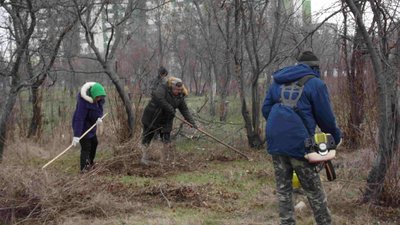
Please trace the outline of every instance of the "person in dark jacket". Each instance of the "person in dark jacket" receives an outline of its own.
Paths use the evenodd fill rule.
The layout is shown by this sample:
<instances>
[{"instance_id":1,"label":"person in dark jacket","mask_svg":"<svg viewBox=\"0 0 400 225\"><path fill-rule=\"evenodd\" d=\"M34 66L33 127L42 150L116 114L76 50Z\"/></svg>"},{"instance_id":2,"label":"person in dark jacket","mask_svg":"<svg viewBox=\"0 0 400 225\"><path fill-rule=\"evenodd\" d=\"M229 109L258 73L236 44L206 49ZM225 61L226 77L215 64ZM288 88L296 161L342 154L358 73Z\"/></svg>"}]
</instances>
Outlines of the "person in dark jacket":
<instances>
[{"instance_id":1,"label":"person in dark jacket","mask_svg":"<svg viewBox=\"0 0 400 225\"><path fill-rule=\"evenodd\" d=\"M156 78L151 81L151 83L150 90L152 94L158 87L160 85L167 83L169 77L168 72L168 71L165 67L161 66L160 66L158 70L158 74ZM153 138L157 140L159 136L161 139L161 132L158 130L157 129L154 133Z\"/></svg>"},{"instance_id":2,"label":"person in dark jacket","mask_svg":"<svg viewBox=\"0 0 400 225\"><path fill-rule=\"evenodd\" d=\"M92 125L96 124L98 125L102 123L101 117L103 116L103 107L105 100L106 93L103 86L101 84L94 82L86 82L82 87L80 91L77 96L77 100L76 109L73 115L72 124L73 131L74 137L71 145L76 146L79 142L81 146L80 163L80 168L81 172L85 172L94 166L94 161L96 153L98 142L96 134L96 126L92 130L79 140L79 139Z\"/></svg>"},{"instance_id":3,"label":"person in dark jacket","mask_svg":"<svg viewBox=\"0 0 400 225\"><path fill-rule=\"evenodd\" d=\"M156 78L152 80L150 89L151 91L152 92L156 90L160 84L166 83L168 79L168 71L165 67L161 66L158 70L158 76Z\"/></svg>"},{"instance_id":4,"label":"person in dark jacket","mask_svg":"<svg viewBox=\"0 0 400 225\"><path fill-rule=\"evenodd\" d=\"M172 130L173 122L175 115L175 110L178 109L185 119L195 128L197 127L184 99L188 94L186 89L183 84L181 79L174 77L169 77L167 82L159 85L155 91L153 91L151 100L145 108L143 113L142 120L143 129L142 144L143 145L141 163L148 166L151 162L148 158L148 148L154 136L155 132L159 130L161 134L161 141L165 144L161 156L161 162L163 162L167 159L171 145L171 141L170 134Z\"/></svg>"},{"instance_id":5,"label":"person in dark jacket","mask_svg":"<svg viewBox=\"0 0 400 225\"><path fill-rule=\"evenodd\" d=\"M304 143L305 139L313 135L317 125L324 133L331 133L337 145L341 139L341 132L337 126L334 114L331 107L328 91L324 82L320 79L319 64L318 58L310 51L305 51L299 56L297 65L286 67L273 73L273 83L269 89L265 98L262 109L263 115L266 120L266 136L268 153L272 155L275 172L277 191L279 202L279 212L282 225L295 224L294 215L294 208L292 200L292 182L293 170L296 173L302 187L306 194L314 214L317 224L322 225L328 225L332 223L330 212L327 206L327 200L321 182L319 175L315 169L315 164L310 163L304 158L307 151ZM316 78L312 78L305 83L304 88L297 105L300 112L296 113L282 104L281 95L282 85L296 81L307 75L314 75ZM301 113L302 118L298 115Z\"/></svg>"}]
</instances>

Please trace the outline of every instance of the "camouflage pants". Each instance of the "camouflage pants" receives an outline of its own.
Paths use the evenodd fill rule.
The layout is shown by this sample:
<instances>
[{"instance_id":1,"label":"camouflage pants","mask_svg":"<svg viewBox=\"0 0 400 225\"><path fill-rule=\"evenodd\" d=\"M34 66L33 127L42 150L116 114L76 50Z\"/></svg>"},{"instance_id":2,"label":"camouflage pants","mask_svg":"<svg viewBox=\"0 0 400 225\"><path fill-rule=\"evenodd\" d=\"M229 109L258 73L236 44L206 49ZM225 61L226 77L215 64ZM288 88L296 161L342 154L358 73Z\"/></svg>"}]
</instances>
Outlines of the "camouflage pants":
<instances>
[{"instance_id":1,"label":"camouflage pants","mask_svg":"<svg viewBox=\"0 0 400 225\"><path fill-rule=\"evenodd\" d=\"M275 172L277 191L279 202L279 213L282 225L295 225L294 212L294 208L292 194L293 191L292 184L293 169L295 171L299 179L301 186L304 190L314 214L315 219L318 225L331 225L331 217L330 212L327 206L327 200L321 182L319 175L315 170L315 166L310 163L285 156L278 156L272 155Z\"/></svg>"}]
</instances>

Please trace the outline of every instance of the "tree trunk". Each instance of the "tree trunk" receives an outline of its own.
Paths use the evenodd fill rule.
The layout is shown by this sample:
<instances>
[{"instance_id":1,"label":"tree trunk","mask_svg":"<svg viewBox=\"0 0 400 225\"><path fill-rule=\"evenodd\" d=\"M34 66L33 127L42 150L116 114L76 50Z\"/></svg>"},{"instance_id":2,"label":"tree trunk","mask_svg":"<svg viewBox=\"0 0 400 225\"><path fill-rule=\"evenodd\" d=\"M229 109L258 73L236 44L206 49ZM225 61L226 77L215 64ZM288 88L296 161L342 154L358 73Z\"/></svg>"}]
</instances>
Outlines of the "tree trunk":
<instances>
[{"instance_id":1,"label":"tree trunk","mask_svg":"<svg viewBox=\"0 0 400 225\"><path fill-rule=\"evenodd\" d=\"M20 79L19 70L21 65L23 61L24 54L26 50L29 45L29 42L36 26L36 17L35 13L32 9L32 2L27 0L27 12L30 16L25 18L28 21L21 21L16 15L20 13L19 8L14 8L14 6L11 6L10 11L11 12L10 16L13 22L12 31L20 34L15 36L17 40L16 42L17 44L14 54L14 59L12 67L8 75L11 79L11 85L10 90L7 94L6 100L0 116L0 163L3 157L3 155L7 133L7 122L10 115L15 104L18 93L21 87L20 84Z\"/></svg>"},{"instance_id":2,"label":"tree trunk","mask_svg":"<svg viewBox=\"0 0 400 225\"><path fill-rule=\"evenodd\" d=\"M248 10L247 8L248 15L244 15L246 11L242 11L242 19L244 39L245 46L251 67L251 109L251 117L249 122L252 128L248 136L251 140L250 146L256 148L261 148L263 145L261 134L262 134L260 126L260 103L259 82L259 77L262 71L271 61L265 63L262 67L261 64L259 49L260 33L260 28L257 24L255 17L264 15L265 10L269 4L266 4L257 16L255 14L254 10L255 6L255 2L249 0L247 3ZM272 41L276 40L274 37ZM269 55L272 57L272 54Z\"/></svg>"},{"instance_id":3,"label":"tree trunk","mask_svg":"<svg viewBox=\"0 0 400 225\"><path fill-rule=\"evenodd\" d=\"M378 122L379 126L378 149L377 157L374 162L371 170L368 175L366 189L363 198L363 202L378 202L382 192L385 178L389 167L390 167L394 153L399 150L399 143L398 139L400 131L399 128L399 111L398 92L397 88L399 80L397 73L388 69L388 66L384 71L382 62L368 32L367 31L363 22L361 14L353 0L346 0L349 7L355 17L358 28L359 27L370 54L374 71L378 94ZM379 12L373 10L376 18L380 19ZM375 2L370 1L373 9ZM385 49L379 49L384 52L385 52Z\"/></svg>"},{"instance_id":4,"label":"tree trunk","mask_svg":"<svg viewBox=\"0 0 400 225\"><path fill-rule=\"evenodd\" d=\"M361 142L361 132L362 134L361 126L364 116L364 101L365 97L364 92L364 78L363 80L364 73L364 69L365 63L360 49L353 49L350 72L347 77L348 86L347 87L349 91L350 110L350 114L348 120L348 132L346 135L348 138L347 142L350 149L356 149L360 146Z\"/></svg>"},{"instance_id":5,"label":"tree trunk","mask_svg":"<svg viewBox=\"0 0 400 225\"><path fill-rule=\"evenodd\" d=\"M227 7L226 9L225 26L225 34L221 31L222 35L225 35L225 49L224 53L225 61L225 78L221 83L220 105L220 121L226 121L228 113L228 109L229 103L227 100L228 95L229 95L228 91L231 79L231 50L230 52L231 44L231 33L230 29L231 19L231 7Z\"/></svg>"},{"instance_id":6,"label":"tree trunk","mask_svg":"<svg viewBox=\"0 0 400 225\"><path fill-rule=\"evenodd\" d=\"M363 42L362 43L363 38L360 31L357 26L353 44L352 54L350 62L350 67L347 76L347 80L350 105L350 114L348 120L348 132L345 136L348 138L347 142L351 150L352 149L356 149L360 146L361 142L361 130L360 126L364 117L364 72L365 62L363 58L363 54L362 50ZM362 3L356 3L357 8L362 12Z\"/></svg>"},{"instance_id":7,"label":"tree trunk","mask_svg":"<svg viewBox=\"0 0 400 225\"><path fill-rule=\"evenodd\" d=\"M215 101L216 103L216 89L217 83L216 79L215 70L213 63L209 63L210 84L210 114L213 118L216 114L216 106Z\"/></svg>"},{"instance_id":8,"label":"tree trunk","mask_svg":"<svg viewBox=\"0 0 400 225\"><path fill-rule=\"evenodd\" d=\"M160 68L160 66L165 66L164 63L164 54L163 49L162 34L162 30L161 13L159 9L157 12L157 19L156 24L157 28L158 42L158 52L159 60L158 64Z\"/></svg>"},{"instance_id":9,"label":"tree trunk","mask_svg":"<svg viewBox=\"0 0 400 225\"><path fill-rule=\"evenodd\" d=\"M105 51L105 55L103 56L98 49L95 44L94 32L92 30L94 24L90 24L91 14L91 10L94 5L89 5L88 8L89 10L85 12L86 16L85 20L80 14L80 17L81 24L85 30L85 37L88 44L93 51L95 55L97 60L101 65L108 76L114 85L124 105L127 117L127 128L128 130L126 138L132 138L134 134L135 122L135 113L132 107L134 108L134 104L132 104L129 97L124 88L124 84L121 84L120 77L115 69L115 58L116 52L122 40L123 33L124 27L128 19L132 15L133 5L134 0L129 0L125 10L123 18L119 22L113 21L116 23L111 28L110 37L107 43L107 47Z\"/></svg>"},{"instance_id":10,"label":"tree trunk","mask_svg":"<svg viewBox=\"0 0 400 225\"><path fill-rule=\"evenodd\" d=\"M396 80L397 73L393 71L385 71L383 75L388 78L386 82L385 88L378 88L379 109L378 128L379 126L378 154L368 175L366 189L363 198L363 202L378 202L383 190L384 183L388 170L394 161L393 157L399 150L400 122L400 109L398 99L399 99L398 88L396 82L389 82Z\"/></svg>"},{"instance_id":11,"label":"tree trunk","mask_svg":"<svg viewBox=\"0 0 400 225\"><path fill-rule=\"evenodd\" d=\"M7 95L7 97L2 111L0 117L0 162L2 161L4 149L5 148L7 133L7 122L9 117L16 102L18 92L15 87L17 81L13 81L13 86L12 86L10 91Z\"/></svg>"},{"instance_id":12,"label":"tree trunk","mask_svg":"<svg viewBox=\"0 0 400 225\"><path fill-rule=\"evenodd\" d=\"M252 133L253 139L252 144L251 146L255 148L261 148L263 145L261 134L262 134L260 126L260 111L261 113L260 104L260 95L258 87L258 77L252 84L252 117L253 125L252 123L253 131L253 135Z\"/></svg>"},{"instance_id":13,"label":"tree trunk","mask_svg":"<svg viewBox=\"0 0 400 225\"><path fill-rule=\"evenodd\" d=\"M192 84L189 88L192 88L190 87L194 86L195 90L195 96L198 96L199 94L199 85L200 87L199 83L196 73L196 66L192 66L188 69L191 70L193 85ZM192 91L193 93L193 90Z\"/></svg>"},{"instance_id":14,"label":"tree trunk","mask_svg":"<svg viewBox=\"0 0 400 225\"><path fill-rule=\"evenodd\" d=\"M56 42L47 44L53 47L48 53L48 58L42 62L44 65L41 71L36 75L31 63L30 51L25 49L25 62L28 74L35 82L31 85L32 105L32 116L30 125L28 133L28 138L35 136L40 136L41 132L42 120L42 97L40 92L40 88L44 82L50 69L53 65L55 61L57 55L62 42L67 33L73 28L78 20L76 19L72 21L67 25L63 28L59 35L52 38ZM55 32L51 33L50 34L50 30L48 36L54 36Z\"/></svg>"},{"instance_id":15,"label":"tree trunk","mask_svg":"<svg viewBox=\"0 0 400 225\"><path fill-rule=\"evenodd\" d=\"M34 137L35 136L40 137L42 121L42 107L41 109L42 101L42 96L39 90L40 90L40 85L35 85L31 87L32 103L31 101L32 107L32 116L30 125L28 133L28 138Z\"/></svg>"},{"instance_id":16,"label":"tree trunk","mask_svg":"<svg viewBox=\"0 0 400 225\"><path fill-rule=\"evenodd\" d=\"M211 41L213 32L211 30L211 24L210 22L211 16L208 12L207 16L208 22L207 24L204 18L198 2L196 1L192 1L195 6L199 17L200 23L200 30L206 42L207 46L207 53L209 57L209 62L206 62L207 67L210 77L210 114L213 118L216 114L216 108L215 103L217 91L216 66L216 62L215 49L212 45Z\"/></svg>"},{"instance_id":17,"label":"tree trunk","mask_svg":"<svg viewBox=\"0 0 400 225\"><path fill-rule=\"evenodd\" d=\"M118 93L124 105L127 116L128 129L129 129L127 138L129 138L133 137L135 125L135 116L134 109L131 108L135 106L131 103L131 102L128 95L124 89L124 86L122 85L118 76L112 68L113 68L113 63L114 62L110 61L108 63L104 65L103 66L104 69L106 73L109 77L115 86Z\"/></svg>"},{"instance_id":18,"label":"tree trunk","mask_svg":"<svg viewBox=\"0 0 400 225\"><path fill-rule=\"evenodd\" d=\"M76 73L73 66L71 58L67 58L68 66L68 67L70 71L69 73L68 71L68 75L70 75L69 84L69 93L70 97L76 96L74 95L77 94L73 91L77 85Z\"/></svg>"},{"instance_id":19,"label":"tree trunk","mask_svg":"<svg viewBox=\"0 0 400 225\"><path fill-rule=\"evenodd\" d=\"M234 54L235 72L239 86L239 93L241 101L242 106L241 107L241 111L245 124L249 146L253 148L259 148L262 144L261 138L259 132L254 130L253 126L252 119L248 110L247 103L245 96L245 83L243 75L242 66L243 55L242 46L243 39L241 34L241 27L243 26L241 23L241 17L245 16L240 13L243 12L242 0L235 0L234 25L234 32L235 36L234 43Z\"/></svg>"},{"instance_id":20,"label":"tree trunk","mask_svg":"<svg viewBox=\"0 0 400 225\"><path fill-rule=\"evenodd\" d=\"M229 102L227 99L227 98L226 94L221 94L220 97L220 101L219 116L219 120L225 122L227 118L228 114Z\"/></svg>"},{"instance_id":21,"label":"tree trunk","mask_svg":"<svg viewBox=\"0 0 400 225\"><path fill-rule=\"evenodd\" d=\"M229 101L227 100L227 96L225 95L221 95L220 98L220 102L221 100L220 105L219 116L219 120L225 122L227 118L229 105Z\"/></svg>"},{"instance_id":22,"label":"tree trunk","mask_svg":"<svg viewBox=\"0 0 400 225\"><path fill-rule=\"evenodd\" d=\"M27 137L30 138L34 136L36 136L40 134L40 128L42 124L42 115L41 111L42 99L40 95L39 90L40 86L43 84L45 77L39 78L34 78L34 71L32 67L30 56L30 51L26 49L25 54L25 60L24 64L26 65L27 72L29 77L32 79L36 79L36 80L33 84L30 89L31 93L32 115L30 124Z\"/></svg>"},{"instance_id":23,"label":"tree trunk","mask_svg":"<svg viewBox=\"0 0 400 225\"><path fill-rule=\"evenodd\" d=\"M239 85L239 92L241 104L241 113L244 120L247 135L248 143L251 148L258 148L263 145L262 144L260 133L255 131L253 128L252 124L252 120L247 106L247 102L245 96L245 92L243 74L241 67L241 65L236 63L235 67L235 71Z\"/></svg>"}]
</instances>

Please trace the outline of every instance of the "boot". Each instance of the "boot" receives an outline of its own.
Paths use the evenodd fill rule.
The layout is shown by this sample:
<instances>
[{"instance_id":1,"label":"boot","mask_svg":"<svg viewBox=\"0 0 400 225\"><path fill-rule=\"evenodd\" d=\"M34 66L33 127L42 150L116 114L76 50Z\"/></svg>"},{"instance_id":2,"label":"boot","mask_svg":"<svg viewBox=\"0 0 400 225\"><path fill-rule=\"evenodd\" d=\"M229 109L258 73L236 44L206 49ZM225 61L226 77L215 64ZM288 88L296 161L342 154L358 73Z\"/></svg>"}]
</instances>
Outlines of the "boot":
<instances>
[{"instance_id":1,"label":"boot","mask_svg":"<svg viewBox=\"0 0 400 225\"><path fill-rule=\"evenodd\" d=\"M160 162L163 166L166 162L167 160L168 149L167 146L169 144L163 143L163 146L161 150L160 161Z\"/></svg>"},{"instance_id":2,"label":"boot","mask_svg":"<svg viewBox=\"0 0 400 225\"><path fill-rule=\"evenodd\" d=\"M161 156L161 163L166 163L172 161L173 161L172 152L172 144L170 143L164 143Z\"/></svg>"},{"instance_id":3,"label":"boot","mask_svg":"<svg viewBox=\"0 0 400 225\"><path fill-rule=\"evenodd\" d=\"M151 165L150 164L148 157L148 146L142 145L139 146L139 147L142 152L142 156L140 162L140 164L147 166Z\"/></svg>"},{"instance_id":4,"label":"boot","mask_svg":"<svg viewBox=\"0 0 400 225\"><path fill-rule=\"evenodd\" d=\"M84 168L79 172L82 174L84 174L90 171L90 167L91 167L89 160L87 158Z\"/></svg>"},{"instance_id":5,"label":"boot","mask_svg":"<svg viewBox=\"0 0 400 225\"><path fill-rule=\"evenodd\" d=\"M144 145L140 145L139 149L140 148L142 152L142 157L140 161L140 164L146 166L150 166L156 164L157 164L157 163L149 159L148 150L149 152L148 146Z\"/></svg>"}]
</instances>

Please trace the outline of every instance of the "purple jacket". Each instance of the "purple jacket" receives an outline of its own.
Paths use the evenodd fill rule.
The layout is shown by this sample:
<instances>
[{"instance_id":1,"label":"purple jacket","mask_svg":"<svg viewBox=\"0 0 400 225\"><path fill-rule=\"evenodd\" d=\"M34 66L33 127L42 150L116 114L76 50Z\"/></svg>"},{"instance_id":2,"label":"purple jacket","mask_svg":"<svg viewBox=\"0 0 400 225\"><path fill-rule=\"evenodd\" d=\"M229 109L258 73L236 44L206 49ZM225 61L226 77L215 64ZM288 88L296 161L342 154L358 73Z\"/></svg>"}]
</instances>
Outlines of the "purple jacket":
<instances>
[{"instance_id":1,"label":"purple jacket","mask_svg":"<svg viewBox=\"0 0 400 225\"><path fill-rule=\"evenodd\" d=\"M96 123L97 119L103 117L103 106L105 102L104 99L96 103L91 103L83 99L79 93L77 97L77 102L76 109L73 116L72 123L73 132L75 137L79 137L94 124ZM96 132L96 127L95 127L83 138L91 138L95 136Z\"/></svg>"}]
</instances>

